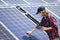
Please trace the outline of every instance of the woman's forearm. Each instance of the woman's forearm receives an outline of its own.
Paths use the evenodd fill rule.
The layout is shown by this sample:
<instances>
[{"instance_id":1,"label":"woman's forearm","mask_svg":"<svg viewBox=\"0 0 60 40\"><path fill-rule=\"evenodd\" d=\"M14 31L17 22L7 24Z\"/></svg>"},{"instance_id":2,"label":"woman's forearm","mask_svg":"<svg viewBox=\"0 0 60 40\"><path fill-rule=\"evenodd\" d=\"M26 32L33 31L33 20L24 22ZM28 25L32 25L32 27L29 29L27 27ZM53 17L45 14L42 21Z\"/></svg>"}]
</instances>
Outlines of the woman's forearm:
<instances>
[{"instance_id":1,"label":"woman's forearm","mask_svg":"<svg viewBox=\"0 0 60 40\"><path fill-rule=\"evenodd\" d=\"M49 30L53 28L51 27L50 27L46 29L48 29Z\"/></svg>"},{"instance_id":2,"label":"woman's forearm","mask_svg":"<svg viewBox=\"0 0 60 40\"><path fill-rule=\"evenodd\" d=\"M31 33L32 33L37 30L37 28L33 28L35 29L32 29Z\"/></svg>"},{"instance_id":3,"label":"woman's forearm","mask_svg":"<svg viewBox=\"0 0 60 40\"><path fill-rule=\"evenodd\" d=\"M54 28L50 27L43 27L40 29L45 30L50 30Z\"/></svg>"},{"instance_id":4,"label":"woman's forearm","mask_svg":"<svg viewBox=\"0 0 60 40\"><path fill-rule=\"evenodd\" d=\"M27 32L28 35L30 35L35 31L36 31L37 28L36 28L32 29L32 30Z\"/></svg>"}]
</instances>

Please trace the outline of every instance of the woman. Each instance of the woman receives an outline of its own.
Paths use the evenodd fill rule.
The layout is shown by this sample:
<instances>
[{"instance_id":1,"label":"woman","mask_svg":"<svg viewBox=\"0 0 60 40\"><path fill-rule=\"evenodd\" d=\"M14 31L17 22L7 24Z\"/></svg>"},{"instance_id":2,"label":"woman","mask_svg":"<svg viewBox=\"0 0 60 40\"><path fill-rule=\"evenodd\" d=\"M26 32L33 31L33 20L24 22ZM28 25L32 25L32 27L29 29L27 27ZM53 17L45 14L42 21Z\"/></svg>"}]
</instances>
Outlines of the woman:
<instances>
[{"instance_id":1,"label":"woman","mask_svg":"<svg viewBox=\"0 0 60 40\"><path fill-rule=\"evenodd\" d=\"M33 29L32 30L27 32L28 35L32 35L30 34L33 33L35 30L40 29L41 29L47 32L48 35L50 40L59 40L58 37L59 37L58 32L58 27L57 22L54 16L51 16L53 15L49 13L47 9L43 6L39 7L36 14L38 14L42 17L43 17L40 23L39 22L39 26L38 24L37 27Z\"/></svg>"}]
</instances>

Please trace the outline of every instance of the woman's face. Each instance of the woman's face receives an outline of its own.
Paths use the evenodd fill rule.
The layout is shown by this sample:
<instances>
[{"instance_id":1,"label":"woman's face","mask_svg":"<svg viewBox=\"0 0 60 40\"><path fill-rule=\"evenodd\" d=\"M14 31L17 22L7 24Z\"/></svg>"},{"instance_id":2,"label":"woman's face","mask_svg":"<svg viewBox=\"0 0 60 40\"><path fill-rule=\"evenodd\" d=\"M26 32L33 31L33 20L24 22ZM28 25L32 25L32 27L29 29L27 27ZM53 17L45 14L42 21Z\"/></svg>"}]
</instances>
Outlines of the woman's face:
<instances>
[{"instance_id":1,"label":"woman's face","mask_svg":"<svg viewBox=\"0 0 60 40\"><path fill-rule=\"evenodd\" d=\"M45 16L46 14L46 10L42 10L44 11L39 12L40 17L41 16Z\"/></svg>"}]
</instances>

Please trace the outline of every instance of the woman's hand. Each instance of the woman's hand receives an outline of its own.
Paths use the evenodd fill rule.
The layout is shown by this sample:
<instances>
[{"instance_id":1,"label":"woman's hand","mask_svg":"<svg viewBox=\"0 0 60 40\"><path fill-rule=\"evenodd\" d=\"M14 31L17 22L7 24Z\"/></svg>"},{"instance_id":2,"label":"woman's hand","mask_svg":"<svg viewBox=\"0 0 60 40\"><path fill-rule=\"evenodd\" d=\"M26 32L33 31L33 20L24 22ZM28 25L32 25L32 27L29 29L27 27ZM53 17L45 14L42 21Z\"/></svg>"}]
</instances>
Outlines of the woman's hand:
<instances>
[{"instance_id":1,"label":"woman's hand","mask_svg":"<svg viewBox=\"0 0 60 40\"><path fill-rule=\"evenodd\" d=\"M32 31L29 31L25 34L31 35L32 33Z\"/></svg>"},{"instance_id":2,"label":"woman's hand","mask_svg":"<svg viewBox=\"0 0 60 40\"><path fill-rule=\"evenodd\" d=\"M36 28L32 29L32 30L27 32L26 34L31 35L35 30L36 32L37 28Z\"/></svg>"}]
</instances>

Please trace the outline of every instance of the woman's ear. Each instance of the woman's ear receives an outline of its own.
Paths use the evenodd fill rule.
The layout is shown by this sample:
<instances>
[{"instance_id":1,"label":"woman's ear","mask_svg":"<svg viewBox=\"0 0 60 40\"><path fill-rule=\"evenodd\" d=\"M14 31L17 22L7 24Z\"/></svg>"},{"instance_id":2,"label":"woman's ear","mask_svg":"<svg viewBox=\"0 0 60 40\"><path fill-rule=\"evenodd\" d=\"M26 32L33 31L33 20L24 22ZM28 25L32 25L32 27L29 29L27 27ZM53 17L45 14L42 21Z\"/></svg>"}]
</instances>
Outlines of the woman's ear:
<instances>
[{"instance_id":1,"label":"woman's ear","mask_svg":"<svg viewBox=\"0 0 60 40\"><path fill-rule=\"evenodd\" d=\"M47 14L48 12L47 8L46 10L45 10Z\"/></svg>"},{"instance_id":2,"label":"woman's ear","mask_svg":"<svg viewBox=\"0 0 60 40\"><path fill-rule=\"evenodd\" d=\"M45 16L48 12L48 10L45 10Z\"/></svg>"}]
</instances>

